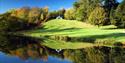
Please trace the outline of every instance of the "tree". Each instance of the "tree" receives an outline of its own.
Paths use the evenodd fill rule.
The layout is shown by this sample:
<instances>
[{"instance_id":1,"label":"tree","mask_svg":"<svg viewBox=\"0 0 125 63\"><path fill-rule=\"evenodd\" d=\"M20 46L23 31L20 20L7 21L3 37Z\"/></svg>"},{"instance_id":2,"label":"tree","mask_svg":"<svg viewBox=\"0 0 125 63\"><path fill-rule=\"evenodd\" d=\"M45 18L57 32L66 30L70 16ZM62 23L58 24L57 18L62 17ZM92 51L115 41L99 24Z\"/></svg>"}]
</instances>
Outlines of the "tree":
<instances>
[{"instance_id":1,"label":"tree","mask_svg":"<svg viewBox=\"0 0 125 63\"><path fill-rule=\"evenodd\" d=\"M26 24L27 23L23 21L25 20L15 17L16 16L11 16L11 13L5 12L7 13L2 14L0 17L0 31L3 31L6 32L4 31L9 32L7 31L11 32L9 31L15 31L22 30L27 28Z\"/></svg>"},{"instance_id":2,"label":"tree","mask_svg":"<svg viewBox=\"0 0 125 63\"><path fill-rule=\"evenodd\" d=\"M106 19L106 14L104 8L103 8L99 6L97 7L93 10L93 13L92 11L88 19L89 23L91 23L91 24L100 26L101 25L105 25L106 22L105 17Z\"/></svg>"},{"instance_id":3,"label":"tree","mask_svg":"<svg viewBox=\"0 0 125 63\"><path fill-rule=\"evenodd\" d=\"M59 15L58 11L50 11L52 12L48 12L50 13L49 16L49 20L52 19L56 19Z\"/></svg>"},{"instance_id":4,"label":"tree","mask_svg":"<svg viewBox=\"0 0 125 63\"><path fill-rule=\"evenodd\" d=\"M121 28L125 28L125 0L121 3L120 3L115 12L115 19L114 17L115 21L115 25Z\"/></svg>"},{"instance_id":5,"label":"tree","mask_svg":"<svg viewBox=\"0 0 125 63\"><path fill-rule=\"evenodd\" d=\"M107 24L111 24L111 21L114 21L112 20L114 11L117 7L119 3L118 4L117 0L102 0L103 4L104 9L105 8L107 20L106 18L107 22L108 20Z\"/></svg>"},{"instance_id":6,"label":"tree","mask_svg":"<svg viewBox=\"0 0 125 63\"><path fill-rule=\"evenodd\" d=\"M60 14L58 15L62 17L63 19L64 17L65 9L63 8L61 9L58 11L56 11Z\"/></svg>"},{"instance_id":7,"label":"tree","mask_svg":"<svg viewBox=\"0 0 125 63\"><path fill-rule=\"evenodd\" d=\"M30 9L29 7L23 7L21 8L16 10L16 17L20 18L21 19L25 19L23 20L28 21L28 16Z\"/></svg>"},{"instance_id":8,"label":"tree","mask_svg":"<svg viewBox=\"0 0 125 63\"><path fill-rule=\"evenodd\" d=\"M44 7L42 10L41 16L40 19L44 22L46 22L48 20L49 16L49 11L48 7Z\"/></svg>"},{"instance_id":9,"label":"tree","mask_svg":"<svg viewBox=\"0 0 125 63\"><path fill-rule=\"evenodd\" d=\"M103 6L104 6L106 10L110 11L112 8L116 8L118 4L117 0L102 0L103 4Z\"/></svg>"},{"instance_id":10,"label":"tree","mask_svg":"<svg viewBox=\"0 0 125 63\"><path fill-rule=\"evenodd\" d=\"M68 9L66 10L64 15L65 19L71 20L75 19L75 13L74 15L75 12L73 8Z\"/></svg>"},{"instance_id":11,"label":"tree","mask_svg":"<svg viewBox=\"0 0 125 63\"><path fill-rule=\"evenodd\" d=\"M32 8L31 9L28 16L29 18L28 22L31 23L36 23L40 20L40 16L42 11L40 11L40 9L36 7Z\"/></svg>"},{"instance_id":12,"label":"tree","mask_svg":"<svg viewBox=\"0 0 125 63\"><path fill-rule=\"evenodd\" d=\"M116 18L115 20L116 16L115 18L115 12L116 10L115 9L111 9L110 14L110 21L111 25L115 25L116 23Z\"/></svg>"},{"instance_id":13,"label":"tree","mask_svg":"<svg viewBox=\"0 0 125 63\"><path fill-rule=\"evenodd\" d=\"M77 20L84 21L86 21L88 18L90 14L95 8L96 7L99 5L100 1L98 0L78 0L78 1L74 3L75 13L76 11L75 15L76 14L75 16Z\"/></svg>"}]
</instances>

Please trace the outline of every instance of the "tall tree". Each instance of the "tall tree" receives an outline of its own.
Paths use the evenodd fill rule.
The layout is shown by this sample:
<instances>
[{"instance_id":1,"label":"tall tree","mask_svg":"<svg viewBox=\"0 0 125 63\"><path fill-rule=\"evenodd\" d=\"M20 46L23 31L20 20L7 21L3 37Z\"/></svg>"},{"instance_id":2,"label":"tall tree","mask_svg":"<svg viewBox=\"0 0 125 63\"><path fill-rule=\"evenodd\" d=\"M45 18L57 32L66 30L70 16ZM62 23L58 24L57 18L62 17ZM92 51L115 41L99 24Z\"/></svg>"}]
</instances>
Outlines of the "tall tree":
<instances>
[{"instance_id":1,"label":"tall tree","mask_svg":"<svg viewBox=\"0 0 125 63\"><path fill-rule=\"evenodd\" d=\"M112 23L110 22L111 18L109 18L113 16L113 12L117 7L119 3L118 4L117 0L102 0L103 6L105 8L107 20L108 21L107 24L108 24Z\"/></svg>"},{"instance_id":2,"label":"tall tree","mask_svg":"<svg viewBox=\"0 0 125 63\"><path fill-rule=\"evenodd\" d=\"M115 23L116 26L120 27L125 28L125 0L124 1L120 3L115 12L115 18L114 18L116 22Z\"/></svg>"},{"instance_id":3,"label":"tall tree","mask_svg":"<svg viewBox=\"0 0 125 63\"><path fill-rule=\"evenodd\" d=\"M99 6L97 7L93 10L93 13L92 11L88 19L89 23L91 23L91 24L100 26L101 25L105 25L106 22L105 17L106 19L106 14L104 8L103 8Z\"/></svg>"},{"instance_id":4,"label":"tall tree","mask_svg":"<svg viewBox=\"0 0 125 63\"><path fill-rule=\"evenodd\" d=\"M71 20L75 19L75 13L74 15L75 12L73 8L68 9L66 10L64 15L65 19L67 19Z\"/></svg>"},{"instance_id":5,"label":"tall tree","mask_svg":"<svg viewBox=\"0 0 125 63\"><path fill-rule=\"evenodd\" d=\"M100 1L98 0L78 0L78 1L74 3L74 7L76 10L76 19L82 21L86 21L88 18L90 14L94 9L96 7L100 4Z\"/></svg>"},{"instance_id":6,"label":"tall tree","mask_svg":"<svg viewBox=\"0 0 125 63\"><path fill-rule=\"evenodd\" d=\"M40 8L35 7L31 9L29 13L29 17L28 15L29 19L29 23L36 23L40 20L39 19L41 13Z\"/></svg>"},{"instance_id":7,"label":"tall tree","mask_svg":"<svg viewBox=\"0 0 125 63\"><path fill-rule=\"evenodd\" d=\"M42 11L40 19L44 22L48 20L49 16L49 8L47 6L43 8Z\"/></svg>"},{"instance_id":8,"label":"tall tree","mask_svg":"<svg viewBox=\"0 0 125 63\"><path fill-rule=\"evenodd\" d=\"M28 16L30 9L29 7L23 7L21 8L16 10L16 17L21 18L19 19L23 19L27 21L28 21Z\"/></svg>"},{"instance_id":9,"label":"tall tree","mask_svg":"<svg viewBox=\"0 0 125 63\"><path fill-rule=\"evenodd\" d=\"M65 9L63 8L58 11L60 17L61 16L63 19L64 17Z\"/></svg>"}]
</instances>

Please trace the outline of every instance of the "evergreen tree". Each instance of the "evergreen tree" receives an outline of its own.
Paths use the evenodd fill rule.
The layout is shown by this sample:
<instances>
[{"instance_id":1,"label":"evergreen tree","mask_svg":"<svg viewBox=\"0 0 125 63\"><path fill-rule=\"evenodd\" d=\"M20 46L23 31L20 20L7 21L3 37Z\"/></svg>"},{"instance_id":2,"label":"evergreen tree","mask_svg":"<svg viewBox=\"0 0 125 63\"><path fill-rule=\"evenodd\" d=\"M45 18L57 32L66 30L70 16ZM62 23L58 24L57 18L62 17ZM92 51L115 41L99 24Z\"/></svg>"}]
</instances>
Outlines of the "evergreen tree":
<instances>
[{"instance_id":1,"label":"evergreen tree","mask_svg":"<svg viewBox=\"0 0 125 63\"><path fill-rule=\"evenodd\" d=\"M107 24L111 24L111 23L113 16L114 11L117 7L119 3L118 4L117 0L102 0L103 6L104 7L106 12L106 16ZM111 20L111 21L110 22L110 20Z\"/></svg>"},{"instance_id":2,"label":"evergreen tree","mask_svg":"<svg viewBox=\"0 0 125 63\"><path fill-rule=\"evenodd\" d=\"M114 18L116 22L115 25L121 28L125 28L125 0L120 4L119 5L116 10L115 13L115 18Z\"/></svg>"}]
</instances>

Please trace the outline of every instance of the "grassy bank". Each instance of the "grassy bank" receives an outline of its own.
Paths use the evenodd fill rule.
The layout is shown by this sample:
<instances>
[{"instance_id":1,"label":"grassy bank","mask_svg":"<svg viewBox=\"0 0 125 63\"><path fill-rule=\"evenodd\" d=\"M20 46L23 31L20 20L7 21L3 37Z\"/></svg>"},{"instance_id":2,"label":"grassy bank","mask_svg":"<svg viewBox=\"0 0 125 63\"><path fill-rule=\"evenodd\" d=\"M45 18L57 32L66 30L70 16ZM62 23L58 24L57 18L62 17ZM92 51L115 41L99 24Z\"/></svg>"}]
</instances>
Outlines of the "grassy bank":
<instances>
[{"instance_id":1,"label":"grassy bank","mask_svg":"<svg viewBox=\"0 0 125 63\"><path fill-rule=\"evenodd\" d=\"M37 29L24 32L23 31L24 35L40 38L44 36L52 36L50 37L59 36L66 36L72 38L72 41L67 42L63 41L53 40L46 39L48 40L44 40L44 43L41 43L44 45L51 48L56 49L77 49L89 47L96 46L106 46L113 47L111 46L115 44L114 43L118 42L123 43L125 42L125 30L123 29L117 29L116 26L111 25L107 26L100 26L102 27L92 26L92 25L77 21L73 20L66 20L60 19L57 19L49 21L45 23L44 22L44 27L42 28Z\"/></svg>"},{"instance_id":2,"label":"grassy bank","mask_svg":"<svg viewBox=\"0 0 125 63\"><path fill-rule=\"evenodd\" d=\"M56 36L54 35L63 36L75 37L82 38L88 38L97 39L95 40L100 39L100 40L103 39L115 39L117 41L124 42L125 40L125 30L123 29L115 29L116 27L112 25L106 26L102 26L98 28L98 27L90 25L90 24L83 23L78 21L72 20L62 20L57 19L49 21L44 24L44 28L43 29L39 29L25 32L24 34L29 36L38 37L40 38L42 36Z\"/></svg>"}]
</instances>

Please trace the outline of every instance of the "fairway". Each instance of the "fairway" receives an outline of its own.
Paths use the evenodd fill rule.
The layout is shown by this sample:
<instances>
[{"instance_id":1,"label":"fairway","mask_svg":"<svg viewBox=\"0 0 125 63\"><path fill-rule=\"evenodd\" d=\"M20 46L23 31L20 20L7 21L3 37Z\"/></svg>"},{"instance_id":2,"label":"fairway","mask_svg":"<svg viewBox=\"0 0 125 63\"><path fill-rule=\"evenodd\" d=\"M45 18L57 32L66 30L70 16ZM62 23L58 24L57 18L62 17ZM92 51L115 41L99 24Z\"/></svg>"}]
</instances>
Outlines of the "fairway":
<instances>
[{"instance_id":1,"label":"fairway","mask_svg":"<svg viewBox=\"0 0 125 63\"><path fill-rule=\"evenodd\" d=\"M44 24L44 28L34 30L25 32L24 34L29 36L41 38L39 37L44 36L56 36L54 35L60 36L64 36L75 37L84 38L88 38L97 39L95 40L100 39L115 39L116 41L125 42L125 30L123 29L115 29L116 27L112 25L106 26L102 26L98 28L98 27L90 25L91 24L85 24L87 23L80 22L73 20L64 20L62 19L58 20L60 19L57 19L49 21L48 22Z\"/></svg>"},{"instance_id":2,"label":"fairway","mask_svg":"<svg viewBox=\"0 0 125 63\"><path fill-rule=\"evenodd\" d=\"M125 0L24 0L0 0L0 63L53 63L125 63Z\"/></svg>"}]
</instances>

